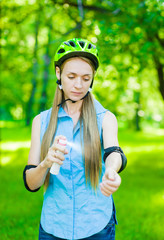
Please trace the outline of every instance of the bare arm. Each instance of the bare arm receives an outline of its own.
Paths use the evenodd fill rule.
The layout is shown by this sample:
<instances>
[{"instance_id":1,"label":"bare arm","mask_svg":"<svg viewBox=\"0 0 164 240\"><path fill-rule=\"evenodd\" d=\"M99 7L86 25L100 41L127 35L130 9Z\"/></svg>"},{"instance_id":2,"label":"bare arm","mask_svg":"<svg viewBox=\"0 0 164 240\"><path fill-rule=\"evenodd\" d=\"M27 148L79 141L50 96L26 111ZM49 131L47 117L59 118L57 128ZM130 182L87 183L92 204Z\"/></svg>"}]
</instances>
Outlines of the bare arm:
<instances>
[{"instance_id":1,"label":"bare arm","mask_svg":"<svg viewBox=\"0 0 164 240\"><path fill-rule=\"evenodd\" d=\"M63 164L64 157L62 153L67 154L68 152L67 150L61 147L58 143L59 139L62 138L62 139L66 137L61 136L57 136L54 141L53 145L49 148L48 152L44 160L41 163L40 160L41 147L40 138L40 115L37 115L34 119L32 125L31 146L29 154L28 163L28 165L37 165L37 167L36 168L32 168L26 171L26 180L28 187L32 190L34 190L40 187L44 184L45 179L50 167L51 167L54 162L55 162L61 165Z\"/></svg>"},{"instance_id":2,"label":"bare arm","mask_svg":"<svg viewBox=\"0 0 164 240\"><path fill-rule=\"evenodd\" d=\"M100 185L101 192L106 196L109 196L117 190L121 183L121 179L117 172L118 172L121 167L122 162L120 154L116 152L112 152L106 159L105 164L105 173L102 179L102 183ZM103 130L103 137L104 149L110 147L114 146L118 146L118 136L117 138L118 129L117 120L115 116L110 112L106 112L105 116L104 117L102 126Z\"/></svg>"},{"instance_id":3,"label":"bare arm","mask_svg":"<svg viewBox=\"0 0 164 240\"><path fill-rule=\"evenodd\" d=\"M115 146L119 146L118 142L118 138L117 133L118 135L118 129L117 120L115 116L115 115L110 112L106 112L106 113L104 117L103 124L103 135L104 149L110 147ZM106 167L106 168L110 167L114 169L117 173L121 167L122 162L120 154L116 152L112 152L107 158L105 163Z\"/></svg>"},{"instance_id":4,"label":"bare arm","mask_svg":"<svg viewBox=\"0 0 164 240\"><path fill-rule=\"evenodd\" d=\"M48 168L44 167L43 163L40 163L40 154L41 150L40 137L40 115L37 115L34 119L32 125L31 144L30 153L29 151L28 165L37 165L37 167L36 168L32 168L26 171L26 178L27 184L31 190L34 190L38 188L43 185L44 182L48 171Z\"/></svg>"}]
</instances>

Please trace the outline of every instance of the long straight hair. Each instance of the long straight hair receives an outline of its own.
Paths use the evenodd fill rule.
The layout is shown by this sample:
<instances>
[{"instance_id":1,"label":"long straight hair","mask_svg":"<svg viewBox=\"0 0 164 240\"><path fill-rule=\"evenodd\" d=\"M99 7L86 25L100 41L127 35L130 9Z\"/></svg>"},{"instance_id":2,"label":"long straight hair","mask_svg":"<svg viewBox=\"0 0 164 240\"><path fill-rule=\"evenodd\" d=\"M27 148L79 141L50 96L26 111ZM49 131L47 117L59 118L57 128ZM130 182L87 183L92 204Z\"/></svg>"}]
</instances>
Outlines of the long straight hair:
<instances>
[{"instance_id":1,"label":"long straight hair","mask_svg":"<svg viewBox=\"0 0 164 240\"><path fill-rule=\"evenodd\" d=\"M91 93L89 93L83 100L80 117L80 122L83 122L83 129L84 151L84 156L83 156L85 168L85 172L86 184L90 183L94 190L96 190L99 183L99 179L102 171L101 152L101 148L100 137L98 129L96 113L93 100ZM56 132L58 121L58 111L59 109L57 105L61 103L64 99L64 94L62 90L57 87L56 90L52 108L51 116L50 119L49 124L43 138L41 146L41 161L43 161L48 153L49 148L52 144ZM48 186L49 182L49 177L50 173L48 173L45 180L45 186L44 184L45 190ZM86 61L94 69L93 64L89 59L82 57L82 59ZM61 69L63 69L63 65Z\"/></svg>"}]
</instances>

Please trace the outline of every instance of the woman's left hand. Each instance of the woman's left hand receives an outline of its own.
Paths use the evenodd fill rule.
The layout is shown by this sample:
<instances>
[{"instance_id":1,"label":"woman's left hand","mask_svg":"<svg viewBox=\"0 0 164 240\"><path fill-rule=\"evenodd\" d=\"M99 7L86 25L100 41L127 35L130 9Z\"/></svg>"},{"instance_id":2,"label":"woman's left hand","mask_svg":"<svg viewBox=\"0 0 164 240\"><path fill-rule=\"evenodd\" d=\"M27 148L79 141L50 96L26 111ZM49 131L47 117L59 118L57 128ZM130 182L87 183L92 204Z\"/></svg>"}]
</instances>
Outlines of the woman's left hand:
<instances>
[{"instance_id":1,"label":"woman's left hand","mask_svg":"<svg viewBox=\"0 0 164 240\"><path fill-rule=\"evenodd\" d=\"M102 182L100 184L100 189L103 195L108 196L109 196L115 192L119 187L121 183L121 178L117 172L113 169L109 167L108 167L105 172L104 177L103 175Z\"/></svg>"}]
</instances>

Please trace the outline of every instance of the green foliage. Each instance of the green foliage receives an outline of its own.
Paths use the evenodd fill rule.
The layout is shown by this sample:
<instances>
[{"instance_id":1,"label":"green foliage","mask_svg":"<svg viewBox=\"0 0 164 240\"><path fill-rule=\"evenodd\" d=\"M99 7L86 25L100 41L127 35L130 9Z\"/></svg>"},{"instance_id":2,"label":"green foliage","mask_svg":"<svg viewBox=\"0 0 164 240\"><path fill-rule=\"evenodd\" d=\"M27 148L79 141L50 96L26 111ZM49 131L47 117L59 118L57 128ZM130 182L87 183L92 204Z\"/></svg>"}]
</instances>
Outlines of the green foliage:
<instances>
[{"instance_id":1,"label":"green foliage","mask_svg":"<svg viewBox=\"0 0 164 240\"><path fill-rule=\"evenodd\" d=\"M163 218L164 204L163 199L164 193L163 188L164 168L163 161L164 155L163 151L164 147L164 132L160 129L155 131L134 132L128 131L119 131L119 140L120 144L128 158L127 168L121 173L122 183L118 191L113 194L117 211L117 219L119 224L116 228L116 239L137 240L145 239L154 240L160 240L164 234L163 225ZM0 235L3 240L27 240L25 239L33 240L38 238L38 233L41 210L43 198L43 189L36 193L31 193L26 190L23 184L23 180L22 173L27 161L30 143L30 128L23 128L9 123L5 128L1 129L2 137L1 151L2 155L0 166L0 188L1 196L0 207L1 211L0 218L1 226L0 231Z\"/></svg>"},{"instance_id":2,"label":"green foliage","mask_svg":"<svg viewBox=\"0 0 164 240\"><path fill-rule=\"evenodd\" d=\"M143 123L155 124L159 126L164 126L163 103L164 95L163 62L164 31L163 22L164 12L163 5L163 1L150 0L140 1L136 0L131 2L122 0L116 1L106 1L108 0L94 1L90 0L84 1L81 8L75 0L61 1L22 1L16 0L14 1L2 1L2 26L1 53L2 61L1 70L2 74L1 89L1 108L0 106L1 119L25 119L28 124L33 117L41 111L51 106L56 86L55 82L56 78L54 74L53 57L58 46L63 40L75 37L79 37L86 38L96 44L100 51L100 57L101 65L98 71L94 87L94 95L107 107L117 115L118 119L124 123L123 125L136 126L135 122L139 121L141 128ZM136 102L136 91L139 97Z\"/></svg>"}]
</instances>

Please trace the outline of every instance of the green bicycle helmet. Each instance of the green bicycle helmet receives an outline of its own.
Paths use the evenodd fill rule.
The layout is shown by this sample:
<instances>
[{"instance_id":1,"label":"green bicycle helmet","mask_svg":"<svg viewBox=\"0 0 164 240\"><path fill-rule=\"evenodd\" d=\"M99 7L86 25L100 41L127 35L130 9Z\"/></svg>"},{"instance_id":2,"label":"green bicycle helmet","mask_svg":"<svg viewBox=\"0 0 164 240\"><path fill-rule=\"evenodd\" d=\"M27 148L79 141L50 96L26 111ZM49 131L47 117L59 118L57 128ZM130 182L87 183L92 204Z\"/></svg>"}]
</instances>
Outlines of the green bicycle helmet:
<instances>
[{"instance_id":1,"label":"green bicycle helmet","mask_svg":"<svg viewBox=\"0 0 164 240\"><path fill-rule=\"evenodd\" d=\"M87 40L79 38L73 38L73 39L66 41L62 42L58 49L57 50L54 58L55 66L59 66L60 67L63 62L68 59L72 57L78 57L80 56L85 57L91 60L93 63L95 67L95 69L96 71L99 65L98 51L95 45L94 45L90 42Z\"/></svg>"}]
</instances>

